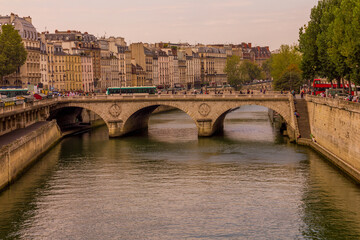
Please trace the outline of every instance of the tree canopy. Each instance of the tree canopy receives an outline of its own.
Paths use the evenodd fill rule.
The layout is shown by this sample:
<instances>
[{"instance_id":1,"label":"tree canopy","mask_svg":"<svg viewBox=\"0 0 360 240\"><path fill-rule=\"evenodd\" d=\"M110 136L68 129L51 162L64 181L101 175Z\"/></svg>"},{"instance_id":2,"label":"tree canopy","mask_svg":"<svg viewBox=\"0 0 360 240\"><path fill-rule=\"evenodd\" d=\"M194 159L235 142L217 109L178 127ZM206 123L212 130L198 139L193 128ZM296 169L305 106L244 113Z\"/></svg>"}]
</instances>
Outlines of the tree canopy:
<instances>
[{"instance_id":1,"label":"tree canopy","mask_svg":"<svg viewBox=\"0 0 360 240\"><path fill-rule=\"evenodd\" d=\"M273 54L270 59L271 74L273 78L273 84L275 90L289 90L296 89L294 90L300 89L296 86L299 86L303 83L301 75L300 65L302 57L296 46L282 45L280 49L279 53Z\"/></svg>"},{"instance_id":2,"label":"tree canopy","mask_svg":"<svg viewBox=\"0 0 360 240\"><path fill-rule=\"evenodd\" d=\"M317 5L311 11L310 20L307 25L300 29L299 42L299 48L303 55L301 66L303 73L303 77L307 79L312 79L317 76L326 78L330 81L335 79L339 82L341 77L360 85L360 69L359 71L360 61L360 1L356 0L320 0Z\"/></svg>"},{"instance_id":3,"label":"tree canopy","mask_svg":"<svg viewBox=\"0 0 360 240\"><path fill-rule=\"evenodd\" d=\"M237 89L239 86L240 88L243 83L252 81L252 80L261 78L263 75L260 67L256 64L248 60L245 60L241 61L240 57L235 55L228 57L224 71L227 75L229 84Z\"/></svg>"},{"instance_id":4,"label":"tree canopy","mask_svg":"<svg viewBox=\"0 0 360 240\"><path fill-rule=\"evenodd\" d=\"M12 25L2 25L2 30L0 34L0 80L2 77L12 73L16 71L19 67L25 63L27 57L27 53L22 42L21 36L19 34Z\"/></svg>"},{"instance_id":5,"label":"tree canopy","mask_svg":"<svg viewBox=\"0 0 360 240\"><path fill-rule=\"evenodd\" d=\"M250 82L256 79L261 79L264 75L262 72L261 68L255 63L248 60L244 60L240 65L240 70L242 82Z\"/></svg>"},{"instance_id":6,"label":"tree canopy","mask_svg":"<svg viewBox=\"0 0 360 240\"><path fill-rule=\"evenodd\" d=\"M226 65L224 71L227 75L228 81L229 84L234 87L237 88L238 85L241 84L240 68L239 69L240 62L241 60L239 56L234 55L232 56L227 58Z\"/></svg>"},{"instance_id":7,"label":"tree canopy","mask_svg":"<svg viewBox=\"0 0 360 240\"><path fill-rule=\"evenodd\" d=\"M275 81L274 81L273 85L274 89L279 90L289 90L289 91L293 90L297 91L302 86L303 82L301 72L298 65L294 64L290 64L284 71L280 78Z\"/></svg>"}]
</instances>

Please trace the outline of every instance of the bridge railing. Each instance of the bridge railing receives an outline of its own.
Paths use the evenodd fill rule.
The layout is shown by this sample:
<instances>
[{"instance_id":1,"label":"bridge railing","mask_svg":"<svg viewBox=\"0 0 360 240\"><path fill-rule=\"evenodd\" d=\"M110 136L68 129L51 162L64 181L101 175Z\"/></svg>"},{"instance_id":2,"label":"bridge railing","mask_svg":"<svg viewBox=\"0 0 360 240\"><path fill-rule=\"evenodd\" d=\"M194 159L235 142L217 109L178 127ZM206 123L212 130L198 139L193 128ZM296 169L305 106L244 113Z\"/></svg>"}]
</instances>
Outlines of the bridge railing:
<instances>
[{"instance_id":1,"label":"bridge railing","mask_svg":"<svg viewBox=\"0 0 360 240\"><path fill-rule=\"evenodd\" d=\"M118 100L125 99L123 100L138 99L170 99L212 99L235 98L262 98L266 99L273 98L287 98L289 94L280 94L276 93L266 94L238 94L232 93L234 94L173 94L139 95L108 95L86 96L74 96L62 98L54 99L57 101L80 100L89 100L93 99L100 100Z\"/></svg>"},{"instance_id":2,"label":"bridge railing","mask_svg":"<svg viewBox=\"0 0 360 240\"><path fill-rule=\"evenodd\" d=\"M35 101L27 103L25 103L25 102L19 105L15 105L3 107L0 108L0 114L9 113L7 112L12 112L25 109L28 108L36 106L39 106L48 105L48 104L56 101L56 99L46 99L39 101Z\"/></svg>"},{"instance_id":3,"label":"bridge railing","mask_svg":"<svg viewBox=\"0 0 360 240\"><path fill-rule=\"evenodd\" d=\"M232 93L234 94L172 94L150 95L117 95L109 96L105 95L89 96L80 96L62 97L50 99L45 99L40 101L36 101L29 103L23 103L19 105L15 105L11 106L3 107L0 108L0 114L11 112L23 109L30 107L46 105L53 102L75 100L91 100L95 99L98 100L102 100L139 99L174 99L212 99L235 98L268 98L266 99L273 98L287 98L289 94L279 94L275 93L269 94L238 94Z\"/></svg>"}]
</instances>

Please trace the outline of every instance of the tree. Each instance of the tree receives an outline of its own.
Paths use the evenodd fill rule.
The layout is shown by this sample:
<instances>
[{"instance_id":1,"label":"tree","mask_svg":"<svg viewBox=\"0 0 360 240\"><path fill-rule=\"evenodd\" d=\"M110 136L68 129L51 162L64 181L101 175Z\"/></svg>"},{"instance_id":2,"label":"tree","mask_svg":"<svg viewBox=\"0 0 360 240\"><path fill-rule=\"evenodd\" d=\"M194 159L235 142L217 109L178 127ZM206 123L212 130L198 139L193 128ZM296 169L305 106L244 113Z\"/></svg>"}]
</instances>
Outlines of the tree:
<instances>
[{"instance_id":1,"label":"tree","mask_svg":"<svg viewBox=\"0 0 360 240\"><path fill-rule=\"evenodd\" d=\"M282 45L280 48L280 52L276 54L272 54L270 62L271 64L271 76L272 74L274 81L273 79L274 88L278 90L284 90L287 88L281 89L283 88L276 88L276 86L283 86L282 82L284 81L283 75L287 73L289 73L289 78L290 76L290 72L293 73L290 71L295 71L294 74L299 71L301 75L301 73L300 66L302 58L302 57L296 46ZM300 78L300 82L302 83L302 78Z\"/></svg>"},{"instance_id":2,"label":"tree","mask_svg":"<svg viewBox=\"0 0 360 240\"><path fill-rule=\"evenodd\" d=\"M236 89L239 87L237 86L242 84L242 83L240 67L240 57L235 55L232 56L227 58L226 65L224 71L227 75L228 83L233 87Z\"/></svg>"},{"instance_id":3,"label":"tree","mask_svg":"<svg viewBox=\"0 0 360 240\"><path fill-rule=\"evenodd\" d=\"M224 71L227 75L229 84L236 89L241 88L241 85L245 82L249 82L262 77L263 75L261 71L261 68L256 64L248 60L245 60L241 62L241 60L239 56L234 55L230 57L228 57Z\"/></svg>"},{"instance_id":4,"label":"tree","mask_svg":"<svg viewBox=\"0 0 360 240\"><path fill-rule=\"evenodd\" d=\"M269 80L270 78L271 80L271 59L269 59L265 61L262 65L262 67L261 67L264 74L265 78Z\"/></svg>"},{"instance_id":5,"label":"tree","mask_svg":"<svg viewBox=\"0 0 360 240\"><path fill-rule=\"evenodd\" d=\"M244 60L240 65L240 70L241 82L250 82L256 79L259 79L263 77L263 75L260 67L256 64L248 60Z\"/></svg>"},{"instance_id":6,"label":"tree","mask_svg":"<svg viewBox=\"0 0 360 240\"><path fill-rule=\"evenodd\" d=\"M329 50L332 44L332 34L329 27L334 20L335 16L334 9L338 7L341 0L329 0L318 3L322 6L322 14L320 24L319 23L320 28L320 32L317 37L316 42L318 49L319 63L318 74L320 77L327 78L331 83L335 78L337 81L339 87L340 85L340 81L342 77L342 73L337 66L338 62L333 60L329 53Z\"/></svg>"},{"instance_id":7,"label":"tree","mask_svg":"<svg viewBox=\"0 0 360 240\"><path fill-rule=\"evenodd\" d=\"M319 70L320 64L318 54L317 37L321 31L320 27L320 23L322 16L322 11L321 2L318 3L320 4L311 9L310 22L309 20L308 25L300 28L299 37L299 49L302 54L302 59L300 67L303 72L303 79L313 79L317 74Z\"/></svg>"},{"instance_id":8,"label":"tree","mask_svg":"<svg viewBox=\"0 0 360 240\"><path fill-rule=\"evenodd\" d=\"M275 90L289 90L289 91L293 90L297 91L302 85L303 84L302 73L298 65L292 64L285 69L285 70L281 76L277 81L274 81L274 85L273 86Z\"/></svg>"},{"instance_id":9,"label":"tree","mask_svg":"<svg viewBox=\"0 0 360 240\"><path fill-rule=\"evenodd\" d=\"M0 35L0 79L3 80L3 77L10 74L15 72L19 67L25 63L27 57L27 53L22 42L21 36L19 34L12 25L2 25L2 31Z\"/></svg>"},{"instance_id":10,"label":"tree","mask_svg":"<svg viewBox=\"0 0 360 240\"><path fill-rule=\"evenodd\" d=\"M332 34L331 42L332 44L329 50L330 55L337 67L338 71L341 71L342 75L348 79L349 83L354 82L355 84L359 84L360 46L360 5L359 1L353 0L343 0L340 5L334 9L335 19L329 26L329 30ZM349 91L351 91L351 84L349 84Z\"/></svg>"}]
</instances>

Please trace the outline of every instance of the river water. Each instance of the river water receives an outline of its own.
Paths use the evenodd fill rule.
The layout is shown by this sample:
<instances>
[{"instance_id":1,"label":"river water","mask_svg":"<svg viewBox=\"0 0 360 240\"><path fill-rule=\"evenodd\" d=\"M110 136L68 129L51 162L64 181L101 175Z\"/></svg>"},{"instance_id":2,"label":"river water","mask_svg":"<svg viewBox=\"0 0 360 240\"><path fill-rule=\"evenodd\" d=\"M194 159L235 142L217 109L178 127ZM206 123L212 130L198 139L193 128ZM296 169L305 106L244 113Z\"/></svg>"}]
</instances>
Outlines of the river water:
<instances>
[{"instance_id":1,"label":"river water","mask_svg":"<svg viewBox=\"0 0 360 240\"><path fill-rule=\"evenodd\" d=\"M229 114L225 120L225 131L223 136L198 139L196 126L185 113L178 111L151 116L148 134L117 139L108 139L107 127L96 128L90 132L66 138L44 155L41 160L10 188L0 194L0 239L360 239L360 188L310 149L288 143L269 122L266 108L255 106L246 106Z\"/></svg>"}]
</instances>

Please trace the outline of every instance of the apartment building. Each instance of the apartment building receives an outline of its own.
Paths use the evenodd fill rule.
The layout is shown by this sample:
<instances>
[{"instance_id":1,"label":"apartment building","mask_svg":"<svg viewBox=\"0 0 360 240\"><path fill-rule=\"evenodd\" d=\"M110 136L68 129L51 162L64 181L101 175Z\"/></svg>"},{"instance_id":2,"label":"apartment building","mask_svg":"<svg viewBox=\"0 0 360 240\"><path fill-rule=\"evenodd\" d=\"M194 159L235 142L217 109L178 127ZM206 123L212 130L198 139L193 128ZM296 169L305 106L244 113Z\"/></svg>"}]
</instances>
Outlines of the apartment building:
<instances>
[{"instance_id":1,"label":"apartment building","mask_svg":"<svg viewBox=\"0 0 360 240\"><path fill-rule=\"evenodd\" d=\"M94 59L90 56L84 55L81 55L81 65L82 79L82 83L84 92L93 92L94 90L94 85L93 66L92 59Z\"/></svg>"},{"instance_id":2,"label":"apartment building","mask_svg":"<svg viewBox=\"0 0 360 240\"><path fill-rule=\"evenodd\" d=\"M12 86L21 87L27 87L28 84L36 85L41 82L40 61L40 43L38 34L35 28L32 23L32 19L30 16L26 17L20 17L12 12L10 15L4 16L0 16L0 32L1 30L1 26L6 24L11 25L18 31L22 39L25 48L28 54L26 61L16 72L7 76L4 76L3 83L0 84L2 86L8 87Z\"/></svg>"}]
</instances>

